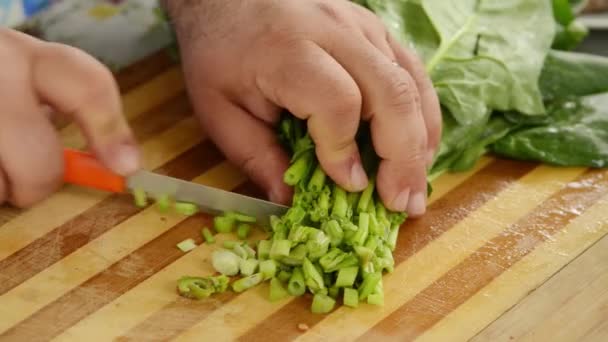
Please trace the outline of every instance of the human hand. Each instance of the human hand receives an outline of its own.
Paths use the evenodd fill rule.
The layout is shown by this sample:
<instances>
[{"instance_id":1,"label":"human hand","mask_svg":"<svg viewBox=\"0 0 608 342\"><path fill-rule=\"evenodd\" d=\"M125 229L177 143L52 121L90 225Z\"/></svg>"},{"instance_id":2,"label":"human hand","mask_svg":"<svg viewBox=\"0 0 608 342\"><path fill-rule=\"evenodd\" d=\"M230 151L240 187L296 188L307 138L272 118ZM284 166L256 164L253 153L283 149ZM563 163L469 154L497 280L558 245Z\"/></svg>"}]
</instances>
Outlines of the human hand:
<instances>
[{"instance_id":1,"label":"human hand","mask_svg":"<svg viewBox=\"0 0 608 342\"><path fill-rule=\"evenodd\" d=\"M0 116L0 204L7 201L18 207L27 207L45 198L61 185L63 176L63 151L60 139L51 122L49 108L59 113L71 115L87 137L89 147L105 166L122 175L130 174L139 168L139 156L134 137L122 115L119 92L111 73L93 58L74 48L41 41L14 30L0 29L0 64L3 68L0 72L0 105L2 109Z\"/></svg>"},{"instance_id":2,"label":"human hand","mask_svg":"<svg viewBox=\"0 0 608 342\"><path fill-rule=\"evenodd\" d=\"M365 188L368 178L361 165L359 153L354 137L361 120L370 120L374 149L382 159L377 176L377 189L388 209L408 212L412 217L424 214L426 205L426 171L439 144L441 121L439 102L421 61L389 35L381 22L372 12L347 0L261 0L239 1L207 0L203 1L171 0L165 2L178 37L186 80L193 104L207 133L232 162L237 164L257 183L267 190L272 201L287 203L291 194L281 177L288 166L288 159L278 142L272 127L278 120L283 107L308 123L309 131L315 143L317 156L325 172L339 185L350 191L359 191Z\"/></svg>"}]
</instances>

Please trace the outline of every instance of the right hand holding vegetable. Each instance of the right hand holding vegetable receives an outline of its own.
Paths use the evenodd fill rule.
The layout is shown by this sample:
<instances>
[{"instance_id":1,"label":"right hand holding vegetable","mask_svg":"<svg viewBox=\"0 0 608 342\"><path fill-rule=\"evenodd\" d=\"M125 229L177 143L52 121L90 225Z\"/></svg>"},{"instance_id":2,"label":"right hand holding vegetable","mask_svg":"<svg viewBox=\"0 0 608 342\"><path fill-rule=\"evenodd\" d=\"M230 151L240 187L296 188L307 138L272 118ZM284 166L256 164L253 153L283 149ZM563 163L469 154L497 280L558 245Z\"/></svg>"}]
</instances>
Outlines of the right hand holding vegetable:
<instances>
[{"instance_id":1,"label":"right hand holding vegetable","mask_svg":"<svg viewBox=\"0 0 608 342\"><path fill-rule=\"evenodd\" d=\"M247 172L252 179L265 188L272 200L285 203L291 199L289 189L283 182L283 175L288 165L288 158L279 145L272 126L277 124L281 110L285 108L297 117L307 120L318 158L325 172L339 185L348 191L357 192L366 188L368 177L362 167L355 137L360 120L370 121L374 148L381 159L376 184L381 198L390 210L407 211L412 217L425 213L426 199L426 171L437 149L441 132L441 114L437 96L420 60L392 37L375 14L347 0L262 0L240 1L208 0L200 2L173 0L166 2L179 39L183 65L193 104L208 134L229 158Z\"/></svg>"},{"instance_id":2,"label":"right hand holding vegetable","mask_svg":"<svg viewBox=\"0 0 608 342\"><path fill-rule=\"evenodd\" d=\"M0 74L0 103L2 111L0 115L0 203L9 202L18 207L27 207L45 198L61 185L63 176L63 150L59 137L51 123L49 109L59 113L71 115L87 137L89 147L106 167L119 174L128 175L139 169L139 156L134 137L122 115L119 92L111 73L99 62L77 49L57 44L43 42L14 30L0 29L0 65L4 66Z\"/></svg>"}]
</instances>

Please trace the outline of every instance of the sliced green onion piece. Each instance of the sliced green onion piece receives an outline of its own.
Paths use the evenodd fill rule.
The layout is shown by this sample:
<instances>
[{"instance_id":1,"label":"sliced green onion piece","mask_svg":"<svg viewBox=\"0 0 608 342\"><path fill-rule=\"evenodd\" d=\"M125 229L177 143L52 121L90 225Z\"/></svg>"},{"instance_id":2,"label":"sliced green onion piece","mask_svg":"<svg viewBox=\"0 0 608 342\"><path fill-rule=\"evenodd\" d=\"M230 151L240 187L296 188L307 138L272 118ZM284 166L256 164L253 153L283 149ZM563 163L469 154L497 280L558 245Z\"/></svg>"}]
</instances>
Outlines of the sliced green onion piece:
<instances>
[{"instance_id":1,"label":"sliced green onion piece","mask_svg":"<svg viewBox=\"0 0 608 342\"><path fill-rule=\"evenodd\" d=\"M321 166L319 164L315 169L308 184L308 189L313 192L321 191L325 183L326 175Z\"/></svg>"},{"instance_id":2,"label":"sliced green onion piece","mask_svg":"<svg viewBox=\"0 0 608 342\"><path fill-rule=\"evenodd\" d=\"M263 279L263 276L259 273L257 273L240 279L232 283L232 289L236 292L242 292L255 286L261 283Z\"/></svg>"},{"instance_id":3,"label":"sliced green onion piece","mask_svg":"<svg viewBox=\"0 0 608 342\"><path fill-rule=\"evenodd\" d=\"M264 260L269 258L272 244L273 243L269 240L262 240L258 242L257 252L259 259Z\"/></svg>"},{"instance_id":4,"label":"sliced green onion piece","mask_svg":"<svg viewBox=\"0 0 608 342\"><path fill-rule=\"evenodd\" d=\"M300 296L304 294L306 290L306 286L305 284L303 271L300 267L296 267L293 271L288 283L288 292L293 296Z\"/></svg>"},{"instance_id":5,"label":"sliced green onion piece","mask_svg":"<svg viewBox=\"0 0 608 342\"><path fill-rule=\"evenodd\" d=\"M255 259L241 259L239 265L239 267L241 275L245 276L249 276L255 273L258 267L259 263L259 261Z\"/></svg>"},{"instance_id":6,"label":"sliced green onion piece","mask_svg":"<svg viewBox=\"0 0 608 342\"><path fill-rule=\"evenodd\" d=\"M307 250L306 245L302 244L299 245L292 249L287 257L282 257L280 260L282 263L291 266L295 266L302 265L303 262L307 255Z\"/></svg>"},{"instance_id":7,"label":"sliced green onion piece","mask_svg":"<svg viewBox=\"0 0 608 342\"><path fill-rule=\"evenodd\" d=\"M253 250L245 241L242 246L245 251L247 254L249 258L255 258L256 254L255 250Z\"/></svg>"},{"instance_id":8,"label":"sliced green onion piece","mask_svg":"<svg viewBox=\"0 0 608 342\"><path fill-rule=\"evenodd\" d=\"M382 281L379 281L376 286L374 292L369 295L367 299L368 304L376 305L379 306L383 306L384 302L384 298L383 285Z\"/></svg>"},{"instance_id":9,"label":"sliced green onion piece","mask_svg":"<svg viewBox=\"0 0 608 342\"><path fill-rule=\"evenodd\" d=\"M196 204L185 202L175 202L174 205L175 210L179 213L186 216L191 216L197 213L199 210L198 206Z\"/></svg>"},{"instance_id":10,"label":"sliced green onion piece","mask_svg":"<svg viewBox=\"0 0 608 342\"><path fill-rule=\"evenodd\" d=\"M182 241L177 244L177 247L183 252L188 252L196 248L197 246L194 240L190 238Z\"/></svg>"},{"instance_id":11,"label":"sliced green onion piece","mask_svg":"<svg viewBox=\"0 0 608 342\"><path fill-rule=\"evenodd\" d=\"M178 280L177 288L180 295L187 298L200 299L207 298L217 291L216 290L214 283L210 278L196 277L183 277Z\"/></svg>"},{"instance_id":12,"label":"sliced green onion piece","mask_svg":"<svg viewBox=\"0 0 608 342\"><path fill-rule=\"evenodd\" d=\"M254 223L258 220L255 217L248 215L236 212L228 212L224 214L225 217L229 217L235 220L236 221L243 223Z\"/></svg>"},{"instance_id":13,"label":"sliced green onion piece","mask_svg":"<svg viewBox=\"0 0 608 342\"><path fill-rule=\"evenodd\" d=\"M269 298L271 302L275 302L283 299L288 297L289 296L289 292L285 289L281 281L276 278L272 278L270 282L269 291Z\"/></svg>"},{"instance_id":14,"label":"sliced green onion piece","mask_svg":"<svg viewBox=\"0 0 608 342\"><path fill-rule=\"evenodd\" d=\"M316 314L322 314L331 312L335 305L336 301L332 298L324 294L318 293L314 295L311 307L311 311Z\"/></svg>"},{"instance_id":15,"label":"sliced green onion piece","mask_svg":"<svg viewBox=\"0 0 608 342\"><path fill-rule=\"evenodd\" d=\"M212 244L215 243L215 239L213 235L209 229L205 227L205 228L202 229L202 235L204 239L208 244Z\"/></svg>"},{"instance_id":16,"label":"sliced green onion piece","mask_svg":"<svg viewBox=\"0 0 608 342\"><path fill-rule=\"evenodd\" d=\"M316 267L312 263L308 258L304 258L302 269L304 274L304 278L307 286L311 291L311 292L316 293L321 290L325 290L324 281L322 275Z\"/></svg>"},{"instance_id":17,"label":"sliced green onion piece","mask_svg":"<svg viewBox=\"0 0 608 342\"><path fill-rule=\"evenodd\" d=\"M355 266L343 268L339 270L335 284L336 287L351 287L354 285L356 278L358 274L359 267Z\"/></svg>"},{"instance_id":18,"label":"sliced green onion piece","mask_svg":"<svg viewBox=\"0 0 608 342\"><path fill-rule=\"evenodd\" d=\"M237 236L242 240L243 240L247 239L251 230L251 226L249 224L243 223L241 224L239 224L237 228Z\"/></svg>"},{"instance_id":19,"label":"sliced green onion piece","mask_svg":"<svg viewBox=\"0 0 608 342\"><path fill-rule=\"evenodd\" d=\"M339 296L340 290L340 288L338 287L331 287L328 292L328 295L333 298L335 299Z\"/></svg>"},{"instance_id":20,"label":"sliced green onion piece","mask_svg":"<svg viewBox=\"0 0 608 342\"><path fill-rule=\"evenodd\" d=\"M340 218L345 218L347 213L348 205L346 191L336 185L333 192L334 196L334 204L332 210L332 216Z\"/></svg>"},{"instance_id":21,"label":"sliced green onion piece","mask_svg":"<svg viewBox=\"0 0 608 342\"><path fill-rule=\"evenodd\" d=\"M373 273L367 274L363 277L363 281L361 285L358 290L359 290L359 299L362 300L366 299L369 295L373 293L376 288L377 284L382 280L380 272Z\"/></svg>"},{"instance_id":22,"label":"sliced green onion piece","mask_svg":"<svg viewBox=\"0 0 608 342\"><path fill-rule=\"evenodd\" d=\"M281 270L278 275L277 277L280 281L284 282L288 282L292 275L292 272L290 272L286 270Z\"/></svg>"},{"instance_id":23,"label":"sliced green onion piece","mask_svg":"<svg viewBox=\"0 0 608 342\"><path fill-rule=\"evenodd\" d=\"M147 206L148 204L147 196L146 192L142 189L137 188L139 189L133 189L132 193L134 197L134 201L136 206L143 208Z\"/></svg>"},{"instance_id":24,"label":"sliced green onion piece","mask_svg":"<svg viewBox=\"0 0 608 342\"><path fill-rule=\"evenodd\" d=\"M362 193L359 199L357 210L359 214L364 213L362 212L367 212L369 205L372 200L372 196L375 188L375 183L373 179L370 179L366 188Z\"/></svg>"},{"instance_id":25,"label":"sliced green onion piece","mask_svg":"<svg viewBox=\"0 0 608 342\"><path fill-rule=\"evenodd\" d=\"M353 308L357 308L359 303L359 296L358 291L352 288L346 288L344 289L343 302L345 306L348 306Z\"/></svg>"},{"instance_id":26,"label":"sliced green onion piece","mask_svg":"<svg viewBox=\"0 0 608 342\"><path fill-rule=\"evenodd\" d=\"M161 213L162 211L163 213L168 211L170 207L170 197L167 195L159 195L161 196L157 196L156 201L157 207Z\"/></svg>"},{"instance_id":27,"label":"sliced green onion piece","mask_svg":"<svg viewBox=\"0 0 608 342\"><path fill-rule=\"evenodd\" d=\"M231 250L235 248L235 246L239 244L239 242L237 241L228 240L223 242L223 247Z\"/></svg>"},{"instance_id":28,"label":"sliced green onion piece","mask_svg":"<svg viewBox=\"0 0 608 342\"><path fill-rule=\"evenodd\" d=\"M224 216L216 216L214 219L214 226L215 230L219 233L228 233L232 232L235 223L233 218Z\"/></svg>"},{"instance_id":29,"label":"sliced green onion piece","mask_svg":"<svg viewBox=\"0 0 608 342\"><path fill-rule=\"evenodd\" d=\"M271 247L270 253L270 258L275 259L283 257L288 256L291 248L291 241L289 240L274 240Z\"/></svg>"},{"instance_id":30,"label":"sliced green onion piece","mask_svg":"<svg viewBox=\"0 0 608 342\"><path fill-rule=\"evenodd\" d=\"M241 258L230 250L222 249L217 251L213 252L212 257L212 265L215 270L220 273L227 276L233 276L238 274L240 269L240 262Z\"/></svg>"},{"instance_id":31,"label":"sliced green onion piece","mask_svg":"<svg viewBox=\"0 0 608 342\"><path fill-rule=\"evenodd\" d=\"M275 277L275 276L277 272L277 265L275 261L271 259L267 260L265 260L260 262L259 267L260 272L264 277L264 279L269 279Z\"/></svg>"}]
</instances>

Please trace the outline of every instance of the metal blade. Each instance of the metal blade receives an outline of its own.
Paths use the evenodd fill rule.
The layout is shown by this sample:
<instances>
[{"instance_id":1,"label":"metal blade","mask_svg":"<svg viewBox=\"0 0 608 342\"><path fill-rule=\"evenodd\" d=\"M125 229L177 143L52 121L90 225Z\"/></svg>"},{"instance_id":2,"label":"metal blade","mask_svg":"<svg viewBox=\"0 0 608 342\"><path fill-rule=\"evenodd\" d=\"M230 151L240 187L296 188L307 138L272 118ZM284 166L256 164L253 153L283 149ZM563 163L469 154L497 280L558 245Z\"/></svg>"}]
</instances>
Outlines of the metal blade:
<instances>
[{"instance_id":1,"label":"metal blade","mask_svg":"<svg viewBox=\"0 0 608 342\"><path fill-rule=\"evenodd\" d=\"M268 225L270 216L275 215L279 216L285 213L289 208L285 206L274 204L274 203L203 185L145 171L141 171L127 179L127 187L132 190L135 189L142 189L151 196L169 195L177 201L195 203L200 207L201 211L214 215L220 214L227 211L233 211L256 217L259 224Z\"/></svg>"}]
</instances>

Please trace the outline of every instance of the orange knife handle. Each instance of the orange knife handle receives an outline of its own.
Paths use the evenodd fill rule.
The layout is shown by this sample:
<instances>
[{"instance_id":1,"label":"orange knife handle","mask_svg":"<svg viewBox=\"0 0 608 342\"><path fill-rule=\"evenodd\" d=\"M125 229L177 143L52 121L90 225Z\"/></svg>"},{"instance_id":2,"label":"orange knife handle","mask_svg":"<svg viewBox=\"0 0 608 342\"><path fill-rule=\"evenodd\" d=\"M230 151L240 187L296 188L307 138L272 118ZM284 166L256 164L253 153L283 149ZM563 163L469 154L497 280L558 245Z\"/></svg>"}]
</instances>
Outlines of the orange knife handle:
<instances>
[{"instance_id":1,"label":"orange knife handle","mask_svg":"<svg viewBox=\"0 0 608 342\"><path fill-rule=\"evenodd\" d=\"M91 154L81 151L69 149L64 149L64 160L65 164L64 173L64 182L72 184L117 193L125 192L126 186L125 178L112 172L106 168Z\"/></svg>"}]
</instances>

